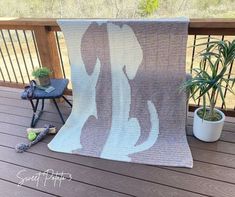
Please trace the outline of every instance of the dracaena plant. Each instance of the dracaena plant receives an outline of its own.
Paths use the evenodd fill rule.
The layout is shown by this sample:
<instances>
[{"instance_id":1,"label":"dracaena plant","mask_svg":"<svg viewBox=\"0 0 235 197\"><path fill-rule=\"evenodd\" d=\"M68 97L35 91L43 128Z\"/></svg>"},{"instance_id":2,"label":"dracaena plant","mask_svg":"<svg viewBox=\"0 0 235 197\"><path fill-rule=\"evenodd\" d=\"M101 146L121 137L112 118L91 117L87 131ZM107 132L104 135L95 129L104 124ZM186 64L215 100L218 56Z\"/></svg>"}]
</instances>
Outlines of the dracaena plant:
<instances>
[{"instance_id":1,"label":"dracaena plant","mask_svg":"<svg viewBox=\"0 0 235 197\"><path fill-rule=\"evenodd\" d=\"M226 90L234 94L233 88L235 81L234 75L228 72L235 58L235 40L231 41L225 40L212 40L214 41L211 41L196 45L206 46L205 49L200 52L199 55L201 59L199 67L193 69L193 77L183 83L182 88L190 92L190 98L193 98L195 101L201 98L203 102L202 103L202 109L198 115L202 118L206 120L213 121L217 121L222 117L215 110L216 102L219 97L221 99L225 107L227 106L225 104L224 93Z\"/></svg>"}]
</instances>

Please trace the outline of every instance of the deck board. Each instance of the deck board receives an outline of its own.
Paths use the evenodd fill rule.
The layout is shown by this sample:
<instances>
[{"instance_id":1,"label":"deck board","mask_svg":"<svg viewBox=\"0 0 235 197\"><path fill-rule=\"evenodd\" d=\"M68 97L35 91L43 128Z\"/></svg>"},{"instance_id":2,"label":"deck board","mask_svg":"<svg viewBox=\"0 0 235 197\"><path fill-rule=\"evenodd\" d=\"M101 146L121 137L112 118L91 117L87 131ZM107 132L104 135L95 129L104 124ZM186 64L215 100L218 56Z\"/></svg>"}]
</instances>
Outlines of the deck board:
<instances>
[{"instance_id":1,"label":"deck board","mask_svg":"<svg viewBox=\"0 0 235 197\"><path fill-rule=\"evenodd\" d=\"M21 100L19 97L20 89L0 87L0 192L0 196L9 197L14 196L40 196L44 197L51 196L77 196L81 197L94 196L118 196L123 197L128 196L151 197L161 196L172 197L200 196L233 197L235 193L235 118L228 118L226 122L221 140L215 143L204 143L196 139L192 135L192 113L189 113L189 117L187 123L187 135L194 159L194 168L192 169L155 166L144 165L112 161L89 157L59 153L50 151L47 147L47 143L51 140L53 136L49 136L24 154L18 154L14 152L14 147L17 143L26 141L25 134L25 130L29 125L32 113L29 102ZM19 180L16 176L17 172L23 169L27 169L27 173L33 174L50 168L59 171L70 172L73 177L71 181L64 181L60 188L49 185L45 187L41 185L37 188L33 182L26 182L21 191L17 185ZM48 122L52 123L59 128L62 126L61 122L53 104L48 101L45 106L46 113L42 116L38 126L42 126ZM71 109L62 102L60 106L66 119ZM5 188L3 194L1 188Z\"/></svg>"},{"instance_id":2,"label":"deck board","mask_svg":"<svg viewBox=\"0 0 235 197\"><path fill-rule=\"evenodd\" d=\"M90 196L119 197L125 197L129 196L115 192L89 184L84 183L80 182L71 181L67 182L63 182L63 185L60 187L55 187L53 186L53 182L48 181L45 185L41 183L36 186L36 183L32 181L28 181L24 183L24 185L32 189L36 188L38 191L45 192L51 195L60 196L77 197L77 191L81 192L81 196ZM0 171L1 175L3 178L15 183L18 183L18 179L16 179L16 174L20 172L21 170L25 169L25 167L17 165L10 163L0 161L0 167L1 165ZM23 175L19 174L19 176L25 177L26 176L31 176L36 173L40 171L34 170L32 166L32 168L27 168L27 170ZM11 195L8 196L11 197ZM21 197L20 194L19 197Z\"/></svg>"},{"instance_id":3,"label":"deck board","mask_svg":"<svg viewBox=\"0 0 235 197\"><path fill-rule=\"evenodd\" d=\"M44 197L48 197L55 196L41 191L35 190L37 189L32 189L24 186L18 187L17 184L7 181L0 179L0 186L1 196L6 197L20 197L18 196L27 197L37 196Z\"/></svg>"}]
</instances>

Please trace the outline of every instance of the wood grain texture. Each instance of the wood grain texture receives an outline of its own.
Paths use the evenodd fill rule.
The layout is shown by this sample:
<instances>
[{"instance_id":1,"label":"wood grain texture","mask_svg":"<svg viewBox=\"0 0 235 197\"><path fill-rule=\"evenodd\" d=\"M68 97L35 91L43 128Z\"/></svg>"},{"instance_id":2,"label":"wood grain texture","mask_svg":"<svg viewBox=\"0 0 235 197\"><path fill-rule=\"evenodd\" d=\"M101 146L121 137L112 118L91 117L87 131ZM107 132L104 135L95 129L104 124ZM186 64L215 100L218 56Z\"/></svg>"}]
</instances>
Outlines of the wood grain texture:
<instances>
[{"instance_id":1,"label":"wood grain texture","mask_svg":"<svg viewBox=\"0 0 235 197\"><path fill-rule=\"evenodd\" d=\"M160 167L126 163L75 155L65 154L49 151L46 145L54 136L50 136L30 149L27 153L21 154L14 153L14 147L17 143L26 141L26 129L30 122L31 114L31 110L28 102L20 100L18 96L21 90L15 89L9 89L0 87L0 149L0 180L3 180L4 184L16 184L17 182L15 175L17 171L23 168L27 169L29 173L34 173L50 168L60 171L62 170L71 172L73 176L73 180L68 184L66 182L63 189L56 189L52 187L46 188L36 188L31 183L27 183L27 191L31 194L35 188L38 192L48 192L44 195L61 196L92 196L138 196L142 197L155 196L216 196L221 197L234 196L235 190L235 152L234 154L235 147L235 133L229 130L233 130L235 126L234 122L229 122L228 130L223 132L222 138L229 138L229 142L223 140L215 143L203 143L191 136L192 132L188 131L188 139L194 158L194 169ZM59 128L61 124L51 103L47 102L45 107L47 111L38 124L42 125L49 121L55 123ZM64 114L70 114L70 108L66 106L63 102L60 106ZM34 196L40 196L36 192ZM188 128L193 128L189 124ZM227 135L234 134L231 136Z\"/></svg>"},{"instance_id":2,"label":"wood grain texture","mask_svg":"<svg viewBox=\"0 0 235 197\"><path fill-rule=\"evenodd\" d=\"M52 197L56 195L49 194L42 191L40 191L23 186L19 187L15 183L7 181L0 179L0 192L2 197L30 197L34 196L47 197Z\"/></svg>"},{"instance_id":3,"label":"wood grain texture","mask_svg":"<svg viewBox=\"0 0 235 197\"><path fill-rule=\"evenodd\" d=\"M78 195L78 190L79 192L79 196L83 197L90 196L119 197L126 197L129 195L122 194L94 186L87 184L79 182L75 182L71 180L72 181L64 181L61 186L62 187L54 186L53 182L47 182L45 187L43 183L39 183L37 187L36 182L32 181L27 181L23 184L30 188L45 192L56 196L77 197ZM27 170L23 173L25 174L19 175L23 178L26 177L30 177L34 175L40 171L32 169L27 168L27 169L22 166L18 166L13 164L0 161L0 165L1 167L0 169L1 177L17 184L21 179L17 178L16 175L18 172L24 169ZM40 194L36 196L40 197ZM17 189L17 185L16 187L15 191ZM17 195L19 196L17 197L23 197L21 196ZM8 170L11 169L10 171Z\"/></svg>"},{"instance_id":4,"label":"wood grain texture","mask_svg":"<svg viewBox=\"0 0 235 197\"><path fill-rule=\"evenodd\" d=\"M82 156L75 157L72 155L64 154L60 154L53 152L49 151L44 143L39 143L37 147L32 148L29 152L46 156L53 158L59 159L65 161L74 163L85 166L107 171L130 176L137 178L156 182L159 178L161 181L161 176L152 177L154 174L165 173L168 171L161 170L157 167L140 165L124 163L118 163L118 162L102 160L102 159L82 157ZM196 162L193 169L191 170L183 168L171 168L171 170L180 172L184 171L188 174L191 174L211 179L220 180L225 182L234 183L235 169L232 170L227 168L214 165L210 165L200 162ZM22 139L12 136L1 134L0 145L13 147L17 142L22 140ZM182 185L186 184L185 188L188 187L188 183L181 181ZM171 179L171 173L165 175ZM130 172L130 168L132 169Z\"/></svg>"},{"instance_id":5,"label":"wood grain texture","mask_svg":"<svg viewBox=\"0 0 235 197\"><path fill-rule=\"evenodd\" d=\"M43 66L45 66L53 70L53 76L57 78L61 78L63 76L60 64L60 60L57 48L55 36L55 31L62 31L56 22L57 18L0 18L0 29L25 30L31 30L35 32L36 40L40 58ZM189 24L188 31L188 35L216 35L233 36L235 33L235 19L216 18L210 19L202 19L190 19ZM0 81L0 85L5 86L12 87L16 87L20 88L24 86L24 84L13 83ZM226 115L235 117L235 109L222 110ZM198 106L190 105L190 111L194 110ZM72 95L72 90L66 90L66 94Z\"/></svg>"},{"instance_id":6,"label":"wood grain texture","mask_svg":"<svg viewBox=\"0 0 235 197\"><path fill-rule=\"evenodd\" d=\"M58 26L57 21L56 23L57 18L11 18L9 19L5 18L1 18L0 21L0 26L7 25L16 26L47 26L56 27ZM232 18L213 18L209 19L201 18L193 18L195 19L190 19L189 27L192 28L235 28L235 20ZM94 20L99 18L93 18ZM116 19L109 19L111 20L115 20ZM116 20L121 20L122 19L118 19Z\"/></svg>"},{"instance_id":7,"label":"wood grain texture","mask_svg":"<svg viewBox=\"0 0 235 197\"><path fill-rule=\"evenodd\" d=\"M102 171L113 173L140 179L150 182L158 183L183 189L193 191L199 193L203 193L207 194L208 192L216 196L213 192L216 189L213 187L219 188L220 192L217 190L218 196L223 196L222 192L226 192L222 190L228 186L233 187L233 185L229 184L222 184L218 181L191 175L187 174L183 174L174 170L169 171L169 170L156 167L152 166L141 165L111 161L103 160L94 158L90 158L93 163L93 165L88 164L88 166L86 161L81 162L85 157L76 157L69 155L63 154L61 158L61 154L50 152L41 142L40 147L41 148L35 147L28 152L42 156L46 156L50 158L57 159L57 165L62 160L67 162L71 162L72 164L67 163L69 169L73 168L74 164L78 164L75 170L86 172L79 167L84 166L91 168L90 170L94 175L98 172L91 170L94 169L98 169ZM5 146L10 146L12 149L17 142L17 137L12 136L10 137L1 133L0 145ZM11 163L16 161L11 161L10 155L14 153L8 153L9 155L6 161ZM25 163L19 162L17 160L16 164L25 166ZM35 162L37 160L37 156L31 156ZM200 187L200 191L198 183L204 185ZM217 167L216 171L221 172L221 168L219 171ZM211 189L208 190L208 186L209 184ZM23 161L27 160L27 156ZM217 175L221 175L221 173L217 173ZM8 137L8 142L5 141ZM54 162L50 160L49 163ZM223 171L223 173L227 171ZM1 147L0 150L1 153Z\"/></svg>"},{"instance_id":8,"label":"wood grain texture","mask_svg":"<svg viewBox=\"0 0 235 197\"><path fill-rule=\"evenodd\" d=\"M185 196L189 195L189 192L185 192L180 190L161 185L160 184L150 183L136 179L107 172L84 166L78 165L68 162L30 153L26 153L21 155L14 152L12 148L0 147L0 159L8 163L13 163L17 165L23 166L28 169L31 168L36 171L44 171L47 169L53 169L54 171L71 173L73 178L72 177L73 182L86 184L98 187L99 188L105 188L108 190L118 193L126 194L132 196L157 196L162 193L157 191L162 191L170 196ZM32 167L31 163L33 161L38 164L33 166ZM71 187L71 182L67 184L69 184L67 185ZM67 196L64 192L62 196ZM62 182L66 184L67 181ZM50 193L54 193L51 190ZM68 187L64 185L65 188ZM47 187L50 189L52 187ZM60 188L63 190L63 187ZM74 194L74 196L78 194Z\"/></svg>"},{"instance_id":9,"label":"wood grain texture","mask_svg":"<svg viewBox=\"0 0 235 197\"><path fill-rule=\"evenodd\" d=\"M233 143L235 143L235 132L227 131L228 130L223 130L220 138L220 141L228 142ZM192 136L193 134L193 129L192 125L188 125L187 128L187 134Z\"/></svg>"},{"instance_id":10,"label":"wood grain texture","mask_svg":"<svg viewBox=\"0 0 235 197\"><path fill-rule=\"evenodd\" d=\"M63 78L62 70L61 70L59 54L57 48L55 34L52 30L51 32L47 27L40 27L42 26L35 28L34 32L38 49L41 62L43 67L47 67L52 71L52 77L55 78Z\"/></svg>"}]
</instances>

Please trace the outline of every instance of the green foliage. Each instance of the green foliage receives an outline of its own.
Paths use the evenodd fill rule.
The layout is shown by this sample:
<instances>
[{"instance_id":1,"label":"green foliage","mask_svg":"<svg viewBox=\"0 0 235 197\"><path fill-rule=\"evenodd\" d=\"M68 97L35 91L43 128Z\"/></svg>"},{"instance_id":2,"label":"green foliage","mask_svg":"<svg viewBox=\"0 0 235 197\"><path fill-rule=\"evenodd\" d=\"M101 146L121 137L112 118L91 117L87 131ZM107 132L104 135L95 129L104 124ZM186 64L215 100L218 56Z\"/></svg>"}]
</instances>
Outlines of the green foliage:
<instances>
[{"instance_id":1,"label":"green foliage","mask_svg":"<svg viewBox=\"0 0 235 197\"><path fill-rule=\"evenodd\" d=\"M235 0L111 0L61 0L2 0L0 3L0 17L16 17L51 18L128 18L151 17L165 17L186 16L192 18L228 17L233 17L235 6Z\"/></svg>"},{"instance_id":2,"label":"green foliage","mask_svg":"<svg viewBox=\"0 0 235 197\"><path fill-rule=\"evenodd\" d=\"M209 121L217 121L222 119L222 115L219 113L215 111L214 115L212 116L210 116L210 112L211 111L207 110L204 112L203 108L201 111L200 109L197 113L198 116L203 119Z\"/></svg>"},{"instance_id":3,"label":"green foliage","mask_svg":"<svg viewBox=\"0 0 235 197\"><path fill-rule=\"evenodd\" d=\"M200 52L201 59L200 63L199 68L194 68L195 77L191 79L186 81L182 86L183 89L185 89L191 93L190 97L195 101L200 98L202 98L203 104L203 119L214 120L217 115L215 109L216 102L219 96L225 105L224 93L226 89L230 92L234 94L233 89L232 89L235 83L235 78L233 74L229 75L228 71L231 65L235 58L235 40L231 41L225 40L226 41L218 40L215 40L196 45L197 46L208 46ZM209 106L209 110L207 110L206 106Z\"/></svg>"},{"instance_id":4,"label":"green foliage","mask_svg":"<svg viewBox=\"0 0 235 197\"><path fill-rule=\"evenodd\" d=\"M159 7L159 3L158 0L141 0L139 4L139 9L141 16L148 16L154 14L158 7Z\"/></svg>"},{"instance_id":5,"label":"green foliage","mask_svg":"<svg viewBox=\"0 0 235 197\"><path fill-rule=\"evenodd\" d=\"M38 68L33 71L32 74L35 78L40 78L49 76L52 72L46 67L41 67L43 68Z\"/></svg>"},{"instance_id":6,"label":"green foliage","mask_svg":"<svg viewBox=\"0 0 235 197\"><path fill-rule=\"evenodd\" d=\"M206 9L212 6L216 6L220 4L222 1L220 0L199 0L197 3L197 4L200 10L201 9Z\"/></svg>"}]
</instances>

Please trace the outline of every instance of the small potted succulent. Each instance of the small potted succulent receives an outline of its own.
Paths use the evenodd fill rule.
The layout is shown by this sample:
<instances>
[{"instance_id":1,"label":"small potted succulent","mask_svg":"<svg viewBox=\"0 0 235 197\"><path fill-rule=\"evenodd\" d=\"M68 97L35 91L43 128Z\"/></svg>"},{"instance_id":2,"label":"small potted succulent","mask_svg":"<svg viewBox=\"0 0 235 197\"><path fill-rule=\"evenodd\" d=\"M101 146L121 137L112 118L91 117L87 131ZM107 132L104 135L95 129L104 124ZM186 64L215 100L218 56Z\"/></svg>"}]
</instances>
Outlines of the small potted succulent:
<instances>
[{"instance_id":1,"label":"small potted succulent","mask_svg":"<svg viewBox=\"0 0 235 197\"><path fill-rule=\"evenodd\" d=\"M38 68L33 71L32 74L36 81L39 86L41 86L45 87L50 85L50 75L52 72L46 67L40 67L42 68Z\"/></svg>"},{"instance_id":2,"label":"small potted succulent","mask_svg":"<svg viewBox=\"0 0 235 197\"><path fill-rule=\"evenodd\" d=\"M209 42L199 44L207 46L204 50L199 53L201 57L199 68L194 68L193 70L194 74L192 78L187 80L183 83L182 88L190 92L190 97L188 98L193 98L195 100L202 99L202 107L198 108L194 113L193 132L194 136L203 141L210 142L216 141L220 138L223 127L225 116L223 112L215 108L217 99L220 98L222 101L224 106L226 107L225 103L224 94L225 90L226 90L234 94L232 89L235 83L235 79L231 72L229 75L228 72L231 65L235 58L235 40L231 41L225 40L227 41L218 40L214 40Z\"/></svg>"}]
</instances>

